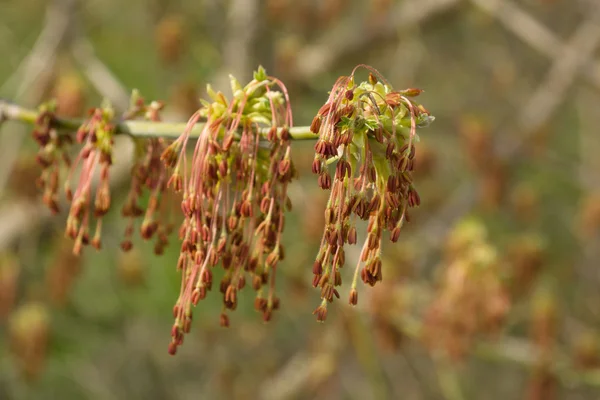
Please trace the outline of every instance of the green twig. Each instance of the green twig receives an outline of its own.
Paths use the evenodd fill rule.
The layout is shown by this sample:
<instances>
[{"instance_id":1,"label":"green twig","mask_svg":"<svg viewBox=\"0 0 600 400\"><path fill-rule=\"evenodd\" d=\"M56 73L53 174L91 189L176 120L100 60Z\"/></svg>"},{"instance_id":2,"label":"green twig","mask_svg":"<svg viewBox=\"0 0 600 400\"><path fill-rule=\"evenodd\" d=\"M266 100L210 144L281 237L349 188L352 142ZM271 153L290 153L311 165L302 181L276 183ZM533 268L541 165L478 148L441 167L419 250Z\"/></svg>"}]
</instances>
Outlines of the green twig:
<instances>
[{"instance_id":1,"label":"green twig","mask_svg":"<svg viewBox=\"0 0 600 400\"><path fill-rule=\"evenodd\" d=\"M128 134L133 137L146 138L158 137L169 139L175 139L180 136L187 124L186 122L158 122L136 121L123 121L116 124L116 134ZM38 114L35 110L25 108L0 99L0 120L12 120L29 124L34 124ZM293 140L315 140L319 136L311 132L308 126L290 127L290 135ZM73 130L77 130L82 124L84 120L76 119L71 119L56 117L53 121L54 127L58 129ZM191 131L191 137L197 137L202 131L204 123L197 123ZM263 136L267 135L269 129L265 128L260 130Z\"/></svg>"}]
</instances>

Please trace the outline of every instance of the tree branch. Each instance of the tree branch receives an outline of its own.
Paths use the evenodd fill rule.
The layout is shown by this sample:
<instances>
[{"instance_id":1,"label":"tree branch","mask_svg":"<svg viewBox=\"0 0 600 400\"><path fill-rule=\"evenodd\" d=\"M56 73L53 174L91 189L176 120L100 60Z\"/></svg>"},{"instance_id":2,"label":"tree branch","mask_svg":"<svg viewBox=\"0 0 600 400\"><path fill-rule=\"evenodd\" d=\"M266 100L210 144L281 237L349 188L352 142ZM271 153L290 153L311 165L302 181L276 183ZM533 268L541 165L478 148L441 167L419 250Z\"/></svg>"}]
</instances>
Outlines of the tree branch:
<instances>
[{"instance_id":1,"label":"tree branch","mask_svg":"<svg viewBox=\"0 0 600 400\"><path fill-rule=\"evenodd\" d=\"M186 129L187 122L158 122L136 121L121 121L116 124L115 128L117 134L124 134L138 138L150 138L157 137L169 139L176 139ZM0 99L0 120L11 120L29 124L34 124L38 114L35 110L25 108L7 101ZM310 131L309 126L290 127L290 135L293 140L316 140L319 136ZM74 119L69 119L57 117L53 121L53 126L58 129L77 130L82 124L84 120ZM190 137L198 137L202 131L204 124L200 122L193 127ZM268 128L262 128L261 133L265 138L269 130Z\"/></svg>"}]
</instances>

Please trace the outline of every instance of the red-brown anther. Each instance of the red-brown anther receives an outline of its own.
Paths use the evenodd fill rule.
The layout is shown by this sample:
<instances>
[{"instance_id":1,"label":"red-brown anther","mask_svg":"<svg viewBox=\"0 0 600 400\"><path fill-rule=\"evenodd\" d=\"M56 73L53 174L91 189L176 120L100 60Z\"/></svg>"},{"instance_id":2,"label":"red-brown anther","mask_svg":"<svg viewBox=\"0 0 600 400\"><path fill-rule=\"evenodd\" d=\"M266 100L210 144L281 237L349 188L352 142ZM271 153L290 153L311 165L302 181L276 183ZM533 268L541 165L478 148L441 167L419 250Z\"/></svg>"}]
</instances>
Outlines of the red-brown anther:
<instances>
[{"instance_id":1,"label":"red-brown anther","mask_svg":"<svg viewBox=\"0 0 600 400\"><path fill-rule=\"evenodd\" d=\"M392 175L391 174L388 178L386 186L386 190L389 192L396 192L396 191L398 187L398 183L396 177Z\"/></svg>"},{"instance_id":2,"label":"red-brown anther","mask_svg":"<svg viewBox=\"0 0 600 400\"><path fill-rule=\"evenodd\" d=\"M262 286L262 277L259 275L253 275L252 280L252 288L256 291L258 291Z\"/></svg>"},{"instance_id":3,"label":"red-brown anther","mask_svg":"<svg viewBox=\"0 0 600 400\"><path fill-rule=\"evenodd\" d=\"M391 92L386 94L385 99L386 104L393 108L398 106L399 104L400 106L401 97L400 93L396 92Z\"/></svg>"},{"instance_id":4,"label":"red-brown anther","mask_svg":"<svg viewBox=\"0 0 600 400\"><path fill-rule=\"evenodd\" d=\"M349 177L350 175L349 171L350 166L348 162L344 160L341 160L337 163L336 168L336 179L343 180L346 174L347 172Z\"/></svg>"},{"instance_id":5,"label":"red-brown anther","mask_svg":"<svg viewBox=\"0 0 600 400\"><path fill-rule=\"evenodd\" d=\"M228 269L231 265L233 260L233 257L231 253L227 252L228 253L223 254L221 258L222 265L224 269Z\"/></svg>"},{"instance_id":6,"label":"red-brown anther","mask_svg":"<svg viewBox=\"0 0 600 400\"><path fill-rule=\"evenodd\" d=\"M410 152L408 156L408 157L410 160L414 159L414 158L416 154L416 149L413 143L410 148Z\"/></svg>"},{"instance_id":7,"label":"red-brown anther","mask_svg":"<svg viewBox=\"0 0 600 400\"><path fill-rule=\"evenodd\" d=\"M400 90L400 94L403 96L408 97L415 97L419 95L423 92L423 90L416 88L408 88L410 89Z\"/></svg>"},{"instance_id":8,"label":"red-brown anther","mask_svg":"<svg viewBox=\"0 0 600 400\"><path fill-rule=\"evenodd\" d=\"M205 242L210 242L212 237L210 229L207 225L202 225L200 229L200 238Z\"/></svg>"},{"instance_id":9,"label":"red-brown anther","mask_svg":"<svg viewBox=\"0 0 600 400\"><path fill-rule=\"evenodd\" d=\"M318 181L319 186L324 190L327 190L331 188L331 178L329 174L325 172L324 172L320 174Z\"/></svg>"},{"instance_id":10,"label":"red-brown anther","mask_svg":"<svg viewBox=\"0 0 600 400\"><path fill-rule=\"evenodd\" d=\"M368 80L371 85L375 85L378 81L376 77L370 72L369 73Z\"/></svg>"},{"instance_id":11,"label":"red-brown anther","mask_svg":"<svg viewBox=\"0 0 600 400\"><path fill-rule=\"evenodd\" d=\"M212 282L213 281L209 282L204 285L200 286L199 291L199 300L202 300L206 298L207 292L212 286Z\"/></svg>"},{"instance_id":12,"label":"red-brown anther","mask_svg":"<svg viewBox=\"0 0 600 400\"><path fill-rule=\"evenodd\" d=\"M342 279L340 271L337 269L336 269L334 277L334 286L340 286L342 283ZM338 297L339 299L339 294Z\"/></svg>"},{"instance_id":13,"label":"red-brown anther","mask_svg":"<svg viewBox=\"0 0 600 400\"><path fill-rule=\"evenodd\" d=\"M58 214L60 210L59 209L58 203L54 195L50 193L46 192L43 197L43 201L50 210L54 215Z\"/></svg>"},{"instance_id":14,"label":"red-brown anther","mask_svg":"<svg viewBox=\"0 0 600 400\"><path fill-rule=\"evenodd\" d=\"M234 142L234 136L233 134L229 134L223 139L222 146L222 150L225 152L229 152L229 151L231 147Z\"/></svg>"},{"instance_id":15,"label":"red-brown anther","mask_svg":"<svg viewBox=\"0 0 600 400\"><path fill-rule=\"evenodd\" d=\"M158 223L155 221L149 221L145 220L142 224L141 229L141 236L145 239L149 239L153 236L156 231L158 227Z\"/></svg>"},{"instance_id":16,"label":"red-brown anther","mask_svg":"<svg viewBox=\"0 0 600 400\"><path fill-rule=\"evenodd\" d=\"M201 288L197 287L193 289L191 296L191 303L195 306L196 306L201 298L200 295L200 289Z\"/></svg>"},{"instance_id":17,"label":"red-brown anther","mask_svg":"<svg viewBox=\"0 0 600 400\"><path fill-rule=\"evenodd\" d=\"M274 310L278 310L280 307L280 298L278 297L273 297L272 302L272 309Z\"/></svg>"},{"instance_id":18,"label":"red-brown anther","mask_svg":"<svg viewBox=\"0 0 600 400\"><path fill-rule=\"evenodd\" d=\"M345 98L348 100L353 100L354 96L354 94L353 90L347 90L345 93Z\"/></svg>"},{"instance_id":19,"label":"red-brown anther","mask_svg":"<svg viewBox=\"0 0 600 400\"><path fill-rule=\"evenodd\" d=\"M323 271L322 267L322 263L318 260L316 260L313 265L313 267L312 271L314 275L321 275Z\"/></svg>"},{"instance_id":20,"label":"red-brown anther","mask_svg":"<svg viewBox=\"0 0 600 400\"><path fill-rule=\"evenodd\" d=\"M223 252L227 243L227 239L225 235L223 233L217 244L217 251L220 255Z\"/></svg>"},{"instance_id":21,"label":"red-brown anther","mask_svg":"<svg viewBox=\"0 0 600 400\"><path fill-rule=\"evenodd\" d=\"M277 138L277 128L276 126L272 126L269 130L267 134L267 140L270 142L274 142Z\"/></svg>"},{"instance_id":22,"label":"red-brown anther","mask_svg":"<svg viewBox=\"0 0 600 400\"><path fill-rule=\"evenodd\" d=\"M330 284L326 283L321 286L321 298L328 300L326 301L332 302L333 300L333 286Z\"/></svg>"},{"instance_id":23,"label":"red-brown anther","mask_svg":"<svg viewBox=\"0 0 600 400\"><path fill-rule=\"evenodd\" d=\"M267 309L263 311L262 316L262 318L264 322L268 322L271 320L272 316L272 310L267 308Z\"/></svg>"},{"instance_id":24,"label":"red-brown anther","mask_svg":"<svg viewBox=\"0 0 600 400\"><path fill-rule=\"evenodd\" d=\"M381 204L381 199L379 194L377 193L376 193L371 200L368 206L368 208L369 212L373 212L379 209L379 208Z\"/></svg>"},{"instance_id":25,"label":"red-brown anther","mask_svg":"<svg viewBox=\"0 0 600 400\"><path fill-rule=\"evenodd\" d=\"M126 252L130 251L132 249L133 245L131 241L129 240L125 240L121 242L121 249Z\"/></svg>"},{"instance_id":26,"label":"red-brown anther","mask_svg":"<svg viewBox=\"0 0 600 400\"><path fill-rule=\"evenodd\" d=\"M319 274L313 276L312 285L315 289L317 287L319 283L322 278L323 277Z\"/></svg>"},{"instance_id":27,"label":"red-brown anther","mask_svg":"<svg viewBox=\"0 0 600 400\"><path fill-rule=\"evenodd\" d=\"M321 118L322 117L318 115L314 117L310 126L310 131L316 134L318 134L320 130L322 121Z\"/></svg>"},{"instance_id":28,"label":"red-brown anther","mask_svg":"<svg viewBox=\"0 0 600 400\"><path fill-rule=\"evenodd\" d=\"M227 220L227 226L229 230L229 232L233 231L236 229L238 221L237 217L233 215L230 215Z\"/></svg>"},{"instance_id":29,"label":"red-brown anther","mask_svg":"<svg viewBox=\"0 0 600 400\"><path fill-rule=\"evenodd\" d=\"M271 199L268 197L263 197L260 204L260 209L261 213L266 214L267 214L270 207Z\"/></svg>"},{"instance_id":30,"label":"red-brown anther","mask_svg":"<svg viewBox=\"0 0 600 400\"><path fill-rule=\"evenodd\" d=\"M380 143L384 143L383 131L381 127L377 127L373 132L374 136L376 141Z\"/></svg>"},{"instance_id":31,"label":"red-brown anther","mask_svg":"<svg viewBox=\"0 0 600 400\"><path fill-rule=\"evenodd\" d=\"M235 309L235 308L237 304L237 290L235 286L231 285L229 285L226 290L225 295L225 306L230 309Z\"/></svg>"},{"instance_id":32,"label":"red-brown anther","mask_svg":"<svg viewBox=\"0 0 600 400\"><path fill-rule=\"evenodd\" d=\"M398 198L395 194L390 192L386 192L385 197L386 203L393 209L399 208L400 202Z\"/></svg>"},{"instance_id":33,"label":"red-brown anther","mask_svg":"<svg viewBox=\"0 0 600 400\"><path fill-rule=\"evenodd\" d=\"M244 288L246 284L246 280L244 275L242 275L238 280L237 288L238 290L242 290Z\"/></svg>"},{"instance_id":34,"label":"red-brown anther","mask_svg":"<svg viewBox=\"0 0 600 400\"><path fill-rule=\"evenodd\" d=\"M267 306L267 300L263 298L259 297L256 297L254 301L254 307L256 311L260 311L264 312L266 310Z\"/></svg>"},{"instance_id":35,"label":"red-brown anther","mask_svg":"<svg viewBox=\"0 0 600 400\"><path fill-rule=\"evenodd\" d=\"M268 255L265 263L268 267L272 268L276 266L276 265L279 260L279 254L277 250L274 250Z\"/></svg>"},{"instance_id":36,"label":"red-brown anther","mask_svg":"<svg viewBox=\"0 0 600 400\"><path fill-rule=\"evenodd\" d=\"M160 158L168 168L173 168L176 166L179 156L180 145L179 142L174 142L166 148L163 152Z\"/></svg>"},{"instance_id":37,"label":"red-brown anther","mask_svg":"<svg viewBox=\"0 0 600 400\"><path fill-rule=\"evenodd\" d=\"M379 246L379 241L377 236L373 233L370 233L369 232L367 241L368 239L367 247L369 250L373 250L378 248Z\"/></svg>"},{"instance_id":38,"label":"red-brown anther","mask_svg":"<svg viewBox=\"0 0 600 400\"><path fill-rule=\"evenodd\" d=\"M209 259L209 265L214 266L216 266L219 262L219 255L213 247L213 251L210 252Z\"/></svg>"},{"instance_id":39,"label":"red-brown anther","mask_svg":"<svg viewBox=\"0 0 600 400\"><path fill-rule=\"evenodd\" d=\"M267 272L262 272L262 274L260 275L262 283L263 284L267 284L269 276Z\"/></svg>"},{"instance_id":40,"label":"red-brown anther","mask_svg":"<svg viewBox=\"0 0 600 400\"><path fill-rule=\"evenodd\" d=\"M281 161L280 160L278 167L278 171L279 175L283 177L284 176L289 172L291 164L291 162L289 159L285 159Z\"/></svg>"},{"instance_id":41,"label":"red-brown anther","mask_svg":"<svg viewBox=\"0 0 600 400\"><path fill-rule=\"evenodd\" d=\"M318 114L318 115L323 116L324 116L328 115L331 110L332 106L332 103L328 103L330 102L326 103L319 109Z\"/></svg>"},{"instance_id":42,"label":"red-brown anther","mask_svg":"<svg viewBox=\"0 0 600 400\"><path fill-rule=\"evenodd\" d=\"M247 199L247 200L244 201L241 206L241 215L244 217L249 218L247 217L252 217L252 205L251 201Z\"/></svg>"},{"instance_id":43,"label":"red-brown anther","mask_svg":"<svg viewBox=\"0 0 600 400\"><path fill-rule=\"evenodd\" d=\"M96 236L92 239L91 244L96 250L100 250L101 248L101 241L100 237L96 237Z\"/></svg>"},{"instance_id":44,"label":"red-brown anther","mask_svg":"<svg viewBox=\"0 0 600 400\"><path fill-rule=\"evenodd\" d=\"M328 157L328 143L321 139L319 139L315 145L315 152L320 155L326 157Z\"/></svg>"},{"instance_id":45,"label":"red-brown anther","mask_svg":"<svg viewBox=\"0 0 600 400\"><path fill-rule=\"evenodd\" d=\"M208 286L212 284L212 280L213 278L211 270L207 268L203 269L200 275L200 282Z\"/></svg>"},{"instance_id":46,"label":"red-brown anther","mask_svg":"<svg viewBox=\"0 0 600 400\"><path fill-rule=\"evenodd\" d=\"M319 322L323 322L326 320L327 316L327 308L325 305L321 305L314 310L312 314L317 316L317 321Z\"/></svg>"},{"instance_id":47,"label":"red-brown anther","mask_svg":"<svg viewBox=\"0 0 600 400\"><path fill-rule=\"evenodd\" d=\"M185 318L183 325L183 332L187 334L188 333L191 331L191 327L192 319L190 318Z\"/></svg>"},{"instance_id":48,"label":"red-brown anther","mask_svg":"<svg viewBox=\"0 0 600 400\"><path fill-rule=\"evenodd\" d=\"M357 305L358 299L358 293L356 289L354 288L352 289L351 289L349 297L349 304L353 305Z\"/></svg>"},{"instance_id":49,"label":"red-brown anther","mask_svg":"<svg viewBox=\"0 0 600 400\"><path fill-rule=\"evenodd\" d=\"M254 272L256 269L258 265L258 257L254 256L252 257L251 257L247 265L247 270L251 272Z\"/></svg>"},{"instance_id":50,"label":"red-brown anther","mask_svg":"<svg viewBox=\"0 0 600 400\"><path fill-rule=\"evenodd\" d=\"M420 206L420 198L417 191L412 188L410 188L408 194L408 203L410 207Z\"/></svg>"},{"instance_id":51,"label":"red-brown anther","mask_svg":"<svg viewBox=\"0 0 600 400\"><path fill-rule=\"evenodd\" d=\"M180 306L177 304L175 305L174 306L172 311L173 317L173 318L177 318L178 317L181 310Z\"/></svg>"},{"instance_id":52,"label":"red-brown anther","mask_svg":"<svg viewBox=\"0 0 600 400\"><path fill-rule=\"evenodd\" d=\"M290 134L289 128L286 126L285 126L281 129L280 134L280 139L283 141L289 141L291 137Z\"/></svg>"},{"instance_id":53,"label":"red-brown anther","mask_svg":"<svg viewBox=\"0 0 600 400\"><path fill-rule=\"evenodd\" d=\"M230 325L230 323L228 315L224 313L221 313L220 316L220 326L223 327L229 327Z\"/></svg>"},{"instance_id":54,"label":"red-brown anther","mask_svg":"<svg viewBox=\"0 0 600 400\"><path fill-rule=\"evenodd\" d=\"M175 341L171 341L169 344L168 349L168 353L171 355L175 355L177 351L177 344Z\"/></svg>"},{"instance_id":55,"label":"red-brown anther","mask_svg":"<svg viewBox=\"0 0 600 400\"><path fill-rule=\"evenodd\" d=\"M400 231L401 231L400 227L395 227L391 232L390 236L390 240L394 243L396 243L398 240L400 235Z\"/></svg>"},{"instance_id":56,"label":"red-brown anther","mask_svg":"<svg viewBox=\"0 0 600 400\"><path fill-rule=\"evenodd\" d=\"M348 239L347 237L348 244L352 244L350 245L356 244L357 240L357 235L356 228L353 226L349 229L348 234Z\"/></svg>"}]
</instances>

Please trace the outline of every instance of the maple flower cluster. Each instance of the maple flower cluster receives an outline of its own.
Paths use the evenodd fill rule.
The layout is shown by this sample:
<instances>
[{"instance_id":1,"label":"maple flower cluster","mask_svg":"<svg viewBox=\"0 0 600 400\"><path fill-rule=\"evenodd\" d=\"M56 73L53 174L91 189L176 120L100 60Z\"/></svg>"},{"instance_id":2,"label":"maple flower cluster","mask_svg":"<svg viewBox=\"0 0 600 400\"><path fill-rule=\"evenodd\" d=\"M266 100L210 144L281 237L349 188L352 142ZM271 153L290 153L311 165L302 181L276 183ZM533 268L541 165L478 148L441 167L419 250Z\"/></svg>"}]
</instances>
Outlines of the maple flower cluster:
<instances>
[{"instance_id":1,"label":"maple flower cluster","mask_svg":"<svg viewBox=\"0 0 600 400\"><path fill-rule=\"evenodd\" d=\"M173 310L175 321L169 351L173 355L191 328L193 307L216 286L222 297L221 326L230 326L228 312L238 307L238 292L248 284L256 291L255 308L262 313L262 318L267 322L280 304L275 292L276 267L285 255L280 239L284 226L284 211L292 207L287 194L288 184L296 174L290 156L290 136L289 129L292 125L292 115L286 88L278 79L268 76L261 67L254 75L254 79L243 88L235 78L231 77L232 99L228 100L222 92L215 92L208 85L208 93L213 102L203 101L203 107L193 115L182 135L163 152L162 159L167 166L174 170L167 184L182 195L181 207L185 218L179 232L182 242L177 267L182 277L180 294ZM192 131L200 119L206 121L196 140L190 165L186 149ZM219 266L224 270L219 281L215 282L215 269Z\"/></svg>"},{"instance_id":2,"label":"maple flower cluster","mask_svg":"<svg viewBox=\"0 0 600 400\"><path fill-rule=\"evenodd\" d=\"M116 131L115 113L110 104L106 103L101 107L89 110L88 117L73 136L67 133L60 133L53 125L56 118L54 102L41 105L32 135L40 147L36 158L43 170L36 184L43 189L43 201L55 215L60 211L59 184L64 166L68 170L63 186L66 199L70 204L66 227L66 235L74 240L73 253L79 255L84 245L91 245L97 249L101 248L102 219L109 210L111 204L110 181L110 169L113 159L114 136ZM131 189L121 214L129 220L121 247L125 252L131 249L135 218L145 216L139 230L143 239L150 239L158 231L155 253L161 254L167 243L167 237L172 227L169 218L170 205L174 201L165 190L169 172L159 158L168 144L163 138L134 138L135 152ZM122 120L143 119L155 122L160 121L159 113L163 106L159 101L148 104L134 90L129 110L122 116ZM75 159L71 162L70 145L75 140L81 147ZM93 235L90 235L91 220L95 221ZM147 204L143 206L140 200L148 196Z\"/></svg>"},{"instance_id":3,"label":"maple flower cluster","mask_svg":"<svg viewBox=\"0 0 600 400\"><path fill-rule=\"evenodd\" d=\"M320 288L322 301L314 313L319 321L325 320L327 313L327 305L339 296L338 288L342 283L341 269L345 263L344 245L357 243L356 219L368 221L367 232L355 271L348 302L355 305L358 299L357 282L359 276L365 284L372 286L382 280L381 248L383 232L389 231L392 243L398 240L402 226L409 218L407 209L420 205L420 199L411 176L414 166L415 148L414 143L418 140L416 129L427 125L434 119L425 108L410 99L422 93L419 89L396 91L371 67L359 66L350 75L340 77L334 85L326 102L312 121L311 131L319 135L315 148L316 152L311 171L317 175L320 188L331 191L325 212L325 226L320 248L313 266L313 286ZM365 67L369 72L369 80L361 83L355 83L355 73L359 67Z\"/></svg>"}]
</instances>

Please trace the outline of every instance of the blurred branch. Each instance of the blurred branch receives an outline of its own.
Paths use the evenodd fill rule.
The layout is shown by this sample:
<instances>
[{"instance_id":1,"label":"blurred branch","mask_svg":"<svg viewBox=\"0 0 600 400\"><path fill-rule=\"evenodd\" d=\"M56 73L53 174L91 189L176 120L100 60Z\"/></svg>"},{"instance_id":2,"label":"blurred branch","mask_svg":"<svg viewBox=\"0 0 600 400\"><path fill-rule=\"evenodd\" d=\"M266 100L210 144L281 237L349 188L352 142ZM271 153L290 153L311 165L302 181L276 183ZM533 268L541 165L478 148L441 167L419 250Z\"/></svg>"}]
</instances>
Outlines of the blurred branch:
<instances>
[{"instance_id":1,"label":"blurred branch","mask_svg":"<svg viewBox=\"0 0 600 400\"><path fill-rule=\"evenodd\" d=\"M227 31L222 50L224 71L230 71L235 76L246 81L248 71L252 71L254 63L251 55L255 38L260 16L260 6L258 0L234 0L229 3L226 25ZM218 88L229 86L229 74L223 72L216 77L215 81Z\"/></svg>"},{"instance_id":2,"label":"blurred branch","mask_svg":"<svg viewBox=\"0 0 600 400\"><path fill-rule=\"evenodd\" d=\"M312 354L302 351L295 354L279 371L276 375L262 384L259 398L266 400L280 400L293 398L300 393L306 393L306 390L313 389L324 382L332 375L336 372L339 357L345 345L339 334L339 326L331 325L322 333L321 346Z\"/></svg>"},{"instance_id":3,"label":"blurred branch","mask_svg":"<svg viewBox=\"0 0 600 400\"><path fill-rule=\"evenodd\" d=\"M542 356L542 351L529 341L512 337L507 337L494 341L478 341L471 349L471 354L482 359L499 362L509 362L531 368L538 366L541 360L549 362L550 368L564 387L572 388L581 385L600 387L600 368L584 370L577 370L566 353L561 351L554 351L552 359L548 360ZM403 316L389 321L400 331L407 336L418 340L421 336L422 325L419 321L409 316Z\"/></svg>"},{"instance_id":4,"label":"blurred branch","mask_svg":"<svg viewBox=\"0 0 600 400\"><path fill-rule=\"evenodd\" d=\"M82 67L83 71L90 81L102 96L110 100L118 110L126 110L129 105L129 94L124 87L112 73L108 67L95 55L92 45L87 38L81 36L73 45L72 49L73 55Z\"/></svg>"},{"instance_id":5,"label":"blurred branch","mask_svg":"<svg viewBox=\"0 0 600 400\"><path fill-rule=\"evenodd\" d=\"M521 135L516 139L506 143L497 143L496 150L499 159L506 161L515 156L528 139L548 121L565 99L567 91L575 80L582 67L586 65L593 56L596 48L600 43L600 12L597 7L596 12L591 15L587 21L581 24L568 43L560 48L560 52L555 57L554 62L545 78L517 115L515 124ZM433 247L439 246L451 221L469 210L476 201L476 190L474 182L463 182L454 192L443 208L429 218L421 227L419 235ZM511 133L515 129L512 127L499 133L498 137L511 137Z\"/></svg>"},{"instance_id":6,"label":"blurred branch","mask_svg":"<svg viewBox=\"0 0 600 400\"><path fill-rule=\"evenodd\" d=\"M340 24L339 29L329 30L315 43L300 50L296 58L297 63L291 76L296 76L298 80L309 81L320 74L333 68L338 60L349 54L357 54L377 40L383 40L398 34L399 30L406 29L424 22L425 20L446 11L461 2L457 0L411 0L401 2L385 21L369 32L358 28L353 24Z\"/></svg>"},{"instance_id":7,"label":"blurred branch","mask_svg":"<svg viewBox=\"0 0 600 400\"><path fill-rule=\"evenodd\" d=\"M500 21L504 26L507 29L537 51L555 60L562 52L565 44L543 25L530 15L515 4L508 0L471 0L471 2ZM600 62L594 62L590 59L583 64L583 72L588 80L595 86L600 89Z\"/></svg>"},{"instance_id":8,"label":"blurred branch","mask_svg":"<svg viewBox=\"0 0 600 400\"><path fill-rule=\"evenodd\" d=\"M31 50L12 76L7 80L0 90L1 93L20 80L15 96L18 101L23 101L23 97L27 94L43 73L51 69L55 61L57 52L70 39L71 23L75 16L76 0L55 0L49 4L46 14L44 26ZM0 193L4 189L10 172L23 141L23 135L9 135L5 134L0 136L0 147L3 151L4 156L0 161ZM40 99L41 93L37 93L30 101L37 103Z\"/></svg>"}]
</instances>

